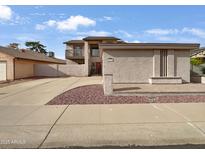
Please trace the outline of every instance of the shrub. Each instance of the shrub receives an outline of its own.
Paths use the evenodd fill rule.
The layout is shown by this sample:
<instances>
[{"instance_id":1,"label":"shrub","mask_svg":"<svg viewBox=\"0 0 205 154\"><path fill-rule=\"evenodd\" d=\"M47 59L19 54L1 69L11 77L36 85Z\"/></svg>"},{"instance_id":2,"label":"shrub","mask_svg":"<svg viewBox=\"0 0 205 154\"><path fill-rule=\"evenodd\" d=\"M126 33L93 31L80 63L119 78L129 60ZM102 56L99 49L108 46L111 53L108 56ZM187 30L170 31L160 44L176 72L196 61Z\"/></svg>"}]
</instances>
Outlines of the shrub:
<instances>
[{"instance_id":1,"label":"shrub","mask_svg":"<svg viewBox=\"0 0 205 154\"><path fill-rule=\"evenodd\" d=\"M203 58L191 58L191 64L194 65L199 65L204 63L204 62Z\"/></svg>"}]
</instances>

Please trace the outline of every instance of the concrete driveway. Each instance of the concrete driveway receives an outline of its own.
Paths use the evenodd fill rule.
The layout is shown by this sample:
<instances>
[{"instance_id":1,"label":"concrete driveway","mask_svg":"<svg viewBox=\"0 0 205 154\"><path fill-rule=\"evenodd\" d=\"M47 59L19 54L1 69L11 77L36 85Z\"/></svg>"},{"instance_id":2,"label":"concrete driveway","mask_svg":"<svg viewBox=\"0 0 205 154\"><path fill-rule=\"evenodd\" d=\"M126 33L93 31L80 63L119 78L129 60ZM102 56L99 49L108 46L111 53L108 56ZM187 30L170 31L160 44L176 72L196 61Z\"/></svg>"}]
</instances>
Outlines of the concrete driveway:
<instances>
[{"instance_id":1,"label":"concrete driveway","mask_svg":"<svg viewBox=\"0 0 205 154\"><path fill-rule=\"evenodd\" d=\"M53 78L41 79L25 82L22 83L9 86L0 88L0 105L43 105L45 104L56 96L68 90L79 86L93 84L101 84L102 82L102 78L100 77L71 77L67 78Z\"/></svg>"},{"instance_id":2,"label":"concrete driveway","mask_svg":"<svg viewBox=\"0 0 205 154\"><path fill-rule=\"evenodd\" d=\"M42 148L97 147L116 147L156 146L156 147L169 145L177 145L176 148L193 147L205 148L205 103L186 103L172 104L168 103L164 104L116 104L86 105L43 105L49 100L66 90L82 85L91 84L97 84L101 83L101 77L81 78L71 77L73 78L46 79L31 81L2 88L0 88L0 148Z\"/></svg>"}]
</instances>

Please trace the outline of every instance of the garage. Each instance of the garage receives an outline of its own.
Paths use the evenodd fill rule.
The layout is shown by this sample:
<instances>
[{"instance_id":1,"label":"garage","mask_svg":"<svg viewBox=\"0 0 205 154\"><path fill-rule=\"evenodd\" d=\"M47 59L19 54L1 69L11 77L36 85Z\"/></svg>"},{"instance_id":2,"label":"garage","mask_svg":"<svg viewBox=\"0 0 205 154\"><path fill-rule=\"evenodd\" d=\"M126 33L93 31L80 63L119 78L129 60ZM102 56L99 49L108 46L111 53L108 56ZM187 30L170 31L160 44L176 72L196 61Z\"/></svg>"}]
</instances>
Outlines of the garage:
<instances>
[{"instance_id":1,"label":"garage","mask_svg":"<svg viewBox=\"0 0 205 154\"><path fill-rule=\"evenodd\" d=\"M35 77L36 75L34 71L35 64L65 64L65 61L54 57L50 57L42 53L34 52L30 50L24 49L16 49L8 47L1 47L0 45L0 81L13 81L11 80L26 78Z\"/></svg>"},{"instance_id":2,"label":"garage","mask_svg":"<svg viewBox=\"0 0 205 154\"><path fill-rule=\"evenodd\" d=\"M6 79L6 71L7 73L6 68L6 62L4 61L0 61L0 81L5 81Z\"/></svg>"}]
</instances>

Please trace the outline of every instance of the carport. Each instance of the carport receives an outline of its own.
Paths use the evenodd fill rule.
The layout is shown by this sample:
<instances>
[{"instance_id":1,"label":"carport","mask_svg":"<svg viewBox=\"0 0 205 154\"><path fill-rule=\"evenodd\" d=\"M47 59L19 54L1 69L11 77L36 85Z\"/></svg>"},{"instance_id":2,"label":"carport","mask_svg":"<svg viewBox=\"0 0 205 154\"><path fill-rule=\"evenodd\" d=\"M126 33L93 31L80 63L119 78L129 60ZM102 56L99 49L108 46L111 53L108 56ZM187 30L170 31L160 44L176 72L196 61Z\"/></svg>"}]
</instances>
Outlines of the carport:
<instances>
[{"instance_id":1,"label":"carport","mask_svg":"<svg viewBox=\"0 0 205 154\"><path fill-rule=\"evenodd\" d=\"M24 78L33 77L35 76L34 70L35 64L65 64L65 61L63 60L52 57L50 57L44 54L35 52L29 50L21 49L16 49L5 47L0 47L0 81L12 81L12 80Z\"/></svg>"}]
</instances>

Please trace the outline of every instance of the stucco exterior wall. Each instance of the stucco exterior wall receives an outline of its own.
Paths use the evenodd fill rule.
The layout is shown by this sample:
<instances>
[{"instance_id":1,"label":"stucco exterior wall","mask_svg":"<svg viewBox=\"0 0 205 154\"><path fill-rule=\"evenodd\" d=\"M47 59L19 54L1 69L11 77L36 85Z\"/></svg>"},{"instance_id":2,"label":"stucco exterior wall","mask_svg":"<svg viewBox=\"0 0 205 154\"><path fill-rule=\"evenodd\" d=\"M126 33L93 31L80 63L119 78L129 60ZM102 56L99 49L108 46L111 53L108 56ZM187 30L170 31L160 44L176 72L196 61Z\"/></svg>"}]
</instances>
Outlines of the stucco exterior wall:
<instances>
[{"instance_id":1,"label":"stucco exterior wall","mask_svg":"<svg viewBox=\"0 0 205 154\"><path fill-rule=\"evenodd\" d=\"M149 83L149 78L152 77L153 73L153 58L154 50L139 50L135 49L137 50L115 50L111 51L111 50L103 52L103 74L113 74L113 83Z\"/></svg>"},{"instance_id":2,"label":"stucco exterior wall","mask_svg":"<svg viewBox=\"0 0 205 154\"><path fill-rule=\"evenodd\" d=\"M34 72L35 76L39 76L56 77L73 76L86 76L85 65L86 64L80 64L82 65L76 64L69 64L65 65L53 64L35 64L34 68Z\"/></svg>"},{"instance_id":3,"label":"stucco exterior wall","mask_svg":"<svg viewBox=\"0 0 205 154\"><path fill-rule=\"evenodd\" d=\"M94 62L102 62L102 61L101 57L90 57L90 61L91 63Z\"/></svg>"},{"instance_id":4,"label":"stucco exterior wall","mask_svg":"<svg viewBox=\"0 0 205 154\"><path fill-rule=\"evenodd\" d=\"M13 61L13 57L10 56L2 53L0 53L0 61L5 61L6 62L7 72L6 77L7 75L7 80L14 80L14 68Z\"/></svg>"},{"instance_id":5,"label":"stucco exterior wall","mask_svg":"<svg viewBox=\"0 0 205 154\"><path fill-rule=\"evenodd\" d=\"M66 49L65 56L67 60L69 57L69 56L73 56L73 45L66 45Z\"/></svg>"},{"instance_id":6,"label":"stucco exterior wall","mask_svg":"<svg viewBox=\"0 0 205 154\"><path fill-rule=\"evenodd\" d=\"M89 49L90 51L89 47L88 42L85 41L84 44L84 50L85 64L84 70L87 77L90 73L91 64L90 61L90 53Z\"/></svg>"},{"instance_id":7,"label":"stucco exterior wall","mask_svg":"<svg viewBox=\"0 0 205 154\"><path fill-rule=\"evenodd\" d=\"M175 76L180 77L181 77L183 82L190 82L190 50L175 50Z\"/></svg>"},{"instance_id":8,"label":"stucco exterior wall","mask_svg":"<svg viewBox=\"0 0 205 154\"><path fill-rule=\"evenodd\" d=\"M33 77L34 75L34 63L32 61L26 60L21 60L15 59L15 70L14 68L15 72L15 79L25 78L29 77Z\"/></svg>"}]
</instances>

